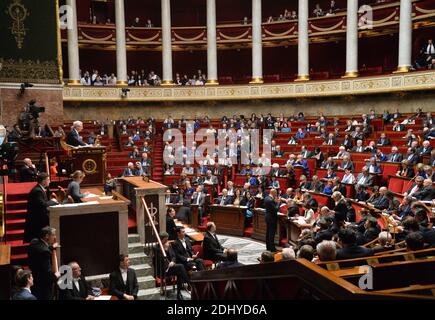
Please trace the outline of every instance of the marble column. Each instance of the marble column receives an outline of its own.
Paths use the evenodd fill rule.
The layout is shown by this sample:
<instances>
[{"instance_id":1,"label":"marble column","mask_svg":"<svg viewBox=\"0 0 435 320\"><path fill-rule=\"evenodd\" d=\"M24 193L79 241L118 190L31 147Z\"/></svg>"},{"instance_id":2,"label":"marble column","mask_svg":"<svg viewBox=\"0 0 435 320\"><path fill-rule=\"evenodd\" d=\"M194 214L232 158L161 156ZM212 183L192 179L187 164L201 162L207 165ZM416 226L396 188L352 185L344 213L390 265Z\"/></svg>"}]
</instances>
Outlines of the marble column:
<instances>
[{"instance_id":1,"label":"marble column","mask_svg":"<svg viewBox=\"0 0 435 320\"><path fill-rule=\"evenodd\" d=\"M207 0L207 85L218 85L217 62L217 54L216 31L216 0Z\"/></svg>"},{"instance_id":2,"label":"marble column","mask_svg":"<svg viewBox=\"0 0 435 320\"><path fill-rule=\"evenodd\" d=\"M80 66L79 57L78 34L77 17L76 0L67 0L66 5L70 6L72 13L67 17L72 20L67 22L69 27L67 30L68 44L68 58L69 78L68 85L80 85Z\"/></svg>"},{"instance_id":3,"label":"marble column","mask_svg":"<svg viewBox=\"0 0 435 320\"><path fill-rule=\"evenodd\" d=\"M172 50L171 19L171 15L170 0L161 0L162 22L162 62L163 66L162 85L169 85L173 84L172 59Z\"/></svg>"},{"instance_id":4,"label":"marble column","mask_svg":"<svg viewBox=\"0 0 435 320\"><path fill-rule=\"evenodd\" d=\"M122 86L126 86L128 84L127 79L127 63L126 46L125 23L125 17L124 0L115 0L115 12L116 34L116 47L117 77L117 84Z\"/></svg>"},{"instance_id":5,"label":"marble column","mask_svg":"<svg viewBox=\"0 0 435 320\"><path fill-rule=\"evenodd\" d=\"M400 0L400 10L399 43L399 48L398 67L397 72L408 72L411 66L412 52L412 1L408 0Z\"/></svg>"},{"instance_id":6,"label":"marble column","mask_svg":"<svg viewBox=\"0 0 435 320\"><path fill-rule=\"evenodd\" d=\"M262 57L262 7L262 0L252 0L252 81L249 83L263 83Z\"/></svg>"},{"instance_id":7,"label":"marble column","mask_svg":"<svg viewBox=\"0 0 435 320\"><path fill-rule=\"evenodd\" d=\"M296 81L304 81L309 80L309 44L308 25L309 5L308 0L299 0L298 7L298 76Z\"/></svg>"},{"instance_id":8,"label":"marble column","mask_svg":"<svg viewBox=\"0 0 435 320\"><path fill-rule=\"evenodd\" d=\"M358 1L352 0L347 0L347 12L346 35L346 72L344 77L347 78L358 77Z\"/></svg>"}]
</instances>

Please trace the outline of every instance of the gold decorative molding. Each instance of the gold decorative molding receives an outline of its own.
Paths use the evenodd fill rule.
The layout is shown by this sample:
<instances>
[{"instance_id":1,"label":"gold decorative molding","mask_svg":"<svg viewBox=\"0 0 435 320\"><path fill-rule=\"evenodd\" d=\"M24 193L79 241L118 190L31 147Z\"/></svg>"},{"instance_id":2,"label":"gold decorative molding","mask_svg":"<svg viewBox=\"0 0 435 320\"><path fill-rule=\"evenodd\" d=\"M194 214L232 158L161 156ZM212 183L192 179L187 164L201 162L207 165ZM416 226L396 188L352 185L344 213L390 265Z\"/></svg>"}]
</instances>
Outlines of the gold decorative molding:
<instances>
[{"instance_id":1,"label":"gold decorative molding","mask_svg":"<svg viewBox=\"0 0 435 320\"><path fill-rule=\"evenodd\" d=\"M12 59L4 60L0 57L0 63L3 67L0 71L0 82L15 82L19 83L26 82L38 83L59 84L59 67L56 61L45 61L45 62L26 60L14 60Z\"/></svg>"},{"instance_id":2,"label":"gold decorative molding","mask_svg":"<svg viewBox=\"0 0 435 320\"><path fill-rule=\"evenodd\" d=\"M406 73L410 72L411 67L409 66L399 66L397 70L393 73Z\"/></svg>"},{"instance_id":3,"label":"gold decorative molding","mask_svg":"<svg viewBox=\"0 0 435 320\"><path fill-rule=\"evenodd\" d=\"M253 77L251 81L248 83L253 84L263 84L264 82L262 77Z\"/></svg>"},{"instance_id":4,"label":"gold decorative molding","mask_svg":"<svg viewBox=\"0 0 435 320\"><path fill-rule=\"evenodd\" d=\"M30 13L22 3L21 0L15 0L7 7L7 12L12 20L12 25L10 28L12 34L15 38L17 45L18 49L22 49L25 36L28 29L25 28L24 22L29 15L30 17Z\"/></svg>"},{"instance_id":5,"label":"gold decorative molding","mask_svg":"<svg viewBox=\"0 0 435 320\"><path fill-rule=\"evenodd\" d=\"M352 71L350 72L346 72L344 76L342 77L345 78L354 78L358 77L359 74L358 71Z\"/></svg>"},{"instance_id":6,"label":"gold decorative molding","mask_svg":"<svg viewBox=\"0 0 435 320\"><path fill-rule=\"evenodd\" d=\"M206 86L212 86L219 85L219 84L218 80L214 79L208 79L206 83Z\"/></svg>"},{"instance_id":7,"label":"gold decorative molding","mask_svg":"<svg viewBox=\"0 0 435 320\"><path fill-rule=\"evenodd\" d=\"M309 81L310 80L310 76L308 75L298 75L296 79L294 80L297 82L305 81Z\"/></svg>"},{"instance_id":8,"label":"gold decorative molding","mask_svg":"<svg viewBox=\"0 0 435 320\"><path fill-rule=\"evenodd\" d=\"M64 101L81 101L85 102L104 101L110 102L121 101L143 102L164 101L196 101L221 100L281 99L286 98L307 98L323 96L341 96L400 92L422 90L435 90L435 71L424 71L420 72L399 73L381 76L320 81L310 81L286 83L241 85L234 86L228 85L220 85L212 88L204 86L190 86L182 87L178 86L144 87L130 87L129 97L121 98L117 87L104 87L64 86Z\"/></svg>"}]
</instances>

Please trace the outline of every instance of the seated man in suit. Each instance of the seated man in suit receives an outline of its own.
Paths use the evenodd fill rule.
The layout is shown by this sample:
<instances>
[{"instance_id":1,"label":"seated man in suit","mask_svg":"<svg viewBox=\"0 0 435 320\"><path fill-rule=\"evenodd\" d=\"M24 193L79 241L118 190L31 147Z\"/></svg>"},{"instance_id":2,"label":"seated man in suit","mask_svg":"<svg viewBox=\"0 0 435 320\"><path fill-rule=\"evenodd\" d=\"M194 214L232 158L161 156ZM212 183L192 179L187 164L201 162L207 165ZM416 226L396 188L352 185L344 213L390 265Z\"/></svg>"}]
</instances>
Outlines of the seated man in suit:
<instances>
[{"instance_id":1,"label":"seated man in suit","mask_svg":"<svg viewBox=\"0 0 435 320\"><path fill-rule=\"evenodd\" d=\"M83 123L80 121L74 121L73 124L71 131L69 132L66 139L66 143L70 145L75 147L80 146L86 146L86 143L84 143L82 138L79 134L83 129Z\"/></svg>"},{"instance_id":2,"label":"seated man in suit","mask_svg":"<svg viewBox=\"0 0 435 320\"><path fill-rule=\"evenodd\" d=\"M228 195L228 190L226 189L222 189L222 195L217 198L216 200L216 204L223 206L230 205L233 203L233 197Z\"/></svg>"},{"instance_id":3,"label":"seated man in suit","mask_svg":"<svg viewBox=\"0 0 435 320\"><path fill-rule=\"evenodd\" d=\"M407 190L406 195L415 197L415 194L419 194L424 188L423 184L424 178L421 176L417 176L415 179L415 183L411 185L411 187Z\"/></svg>"},{"instance_id":4,"label":"seated man in suit","mask_svg":"<svg viewBox=\"0 0 435 320\"><path fill-rule=\"evenodd\" d=\"M236 267L244 265L239 262L238 261L238 254L236 250L232 249L228 249L227 252L227 260L218 264L216 268L217 269L224 269Z\"/></svg>"},{"instance_id":5,"label":"seated man in suit","mask_svg":"<svg viewBox=\"0 0 435 320\"><path fill-rule=\"evenodd\" d=\"M351 151L353 152L357 152L360 153L364 152L365 149L363 145L363 141L360 139L358 139L355 146L353 147Z\"/></svg>"},{"instance_id":6,"label":"seated man in suit","mask_svg":"<svg viewBox=\"0 0 435 320\"><path fill-rule=\"evenodd\" d=\"M32 182L36 181L36 176L37 178L38 171L35 166L29 158L25 158L23 161L24 165L23 166L20 170L20 182Z\"/></svg>"},{"instance_id":7,"label":"seated man in suit","mask_svg":"<svg viewBox=\"0 0 435 320\"><path fill-rule=\"evenodd\" d=\"M119 257L119 266L110 275L109 293L116 296L121 300L136 300L138 295L139 287L135 270L129 267L130 265L130 261L128 255L122 254Z\"/></svg>"},{"instance_id":8,"label":"seated man in suit","mask_svg":"<svg viewBox=\"0 0 435 320\"><path fill-rule=\"evenodd\" d=\"M378 209L379 210L383 210L388 209L389 205L389 202L387 197L387 193L388 189L385 187L381 187L380 189L379 187L379 192L380 196L378 200L373 203L374 208Z\"/></svg>"},{"instance_id":9,"label":"seated man in suit","mask_svg":"<svg viewBox=\"0 0 435 320\"><path fill-rule=\"evenodd\" d=\"M358 176L356 180L356 184L359 185L366 186L364 187L372 186L373 184L373 177L370 175L367 167L363 167L362 170L362 171Z\"/></svg>"},{"instance_id":10,"label":"seated man in suit","mask_svg":"<svg viewBox=\"0 0 435 320\"><path fill-rule=\"evenodd\" d=\"M216 234L216 226L214 222L207 222L207 230L204 235L204 239L202 244L203 248L204 255L204 259L211 260L215 262L220 261L224 261L227 259L226 250L220 243Z\"/></svg>"},{"instance_id":11,"label":"seated man in suit","mask_svg":"<svg viewBox=\"0 0 435 320\"><path fill-rule=\"evenodd\" d=\"M339 165L338 169L345 170L347 169L352 171L354 170L354 166L353 162L348 158L350 157L345 155L340 165Z\"/></svg>"},{"instance_id":12,"label":"seated man in suit","mask_svg":"<svg viewBox=\"0 0 435 320\"><path fill-rule=\"evenodd\" d=\"M10 298L13 300L37 300L37 299L31 292L31 288L33 285L33 279L31 270L22 270L20 271L19 271L16 277L16 281L17 287L20 289Z\"/></svg>"},{"instance_id":13,"label":"seated man in suit","mask_svg":"<svg viewBox=\"0 0 435 320\"><path fill-rule=\"evenodd\" d=\"M403 155L398 152L398 148L395 146L394 145L391 149L391 153L387 156L387 160L385 160L389 162L400 163L403 159Z\"/></svg>"},{"instance_id":14,"label":"seated man in suit","mask_svg":"<svg viewBox=\"0 0 435 320\"><path fill-rule=\"evenodd\" d=\"M430 141L426 140L424 141L423 141L422 145L423 146L418 149L417 148L417 153L419 157L425 156L425 155L429 156L431 154L432 148L430 144Z\"/></svg>"},{"instance_id":15,"label":"seated man in suit","mask_svg":"<svg viewBox=\"0 0 435 320\"><path fill-rule=\"evenodd\" d=\"M60 300L94 300L94 295L92 294L92 290L82 274L80 265L76 262L72 262L68 264L72 271L72 288L60 289L59 294Z\"/></svg>"},{"instance_id":16,"label":"seated man in suit","mask_svg":"<svg viewBox=\"0 0 435 320\"><path fill-rule=\"evenodd\" d=\"M380 226L379 226L376 218L371 216L369 216L365 221L365 222L364 226L365 230L363 234L358 234L357 237L357 243L361 245L363 245L372 241L377 238L381 230Z\"/></svg>"},{"instance_id":17,"label":"seated man in suit","mask_svg":"<svg viewBox=\"0 0 435 320\"><path fill-rule=\"evenodd\" d=\"M337 260L343 260L352 259L369 256L372 256L374 253L372 249L363 247L357 245L357 241L356 232L351 229L347 228L345 229L341 229L338 233L339 242L343 248L338 249L336 257Z\"/></svg>"},{"instance_id":18,"label":"seated man in suit","mask_svg":"<svg viewBox=\"0 0 435 320\"><path fill-rule=\"evenodd\" d=\"M377 142L377 146L386 146L391 144L391 143L389 138L387 138L385 133L381 133L380 137Z\"/></svg>"},{"instance_id":19,"label":"seated man in suit","mask_svg":"<svg viewBox=\"0 0 435 320\"><path fill-rule=\"evenodd\" d=\"M129 162L127 166L127 168L125 168L122 174L122 176L134 176L135 174L135 167L133 163L134 162Z\"/></svg>"},{"instance_id":20,"label":"seated man in suit","mask_svg":"<svg viewBox=\"0 0 435 320\"><path fill-rule=\"evenodd\" d=\"M172 245L174 252L176 256L176 262L183 264L187 271L191 270L195 270L199 271L204 270L204 266L202 260L203 259L198 258L198 252L194 253L189 239L186 239L185 234L185 227L177 227L177 238Z\"/></svg>"},{"instance_id":21,"label":"seated man in suit","mask_svg":"<svg viewBox=\"0 0 435 320\"><path fill-rule=\"evenodd\" d=\"M417 199L423 201L432 201L434 198L435 200L435 191L433 187L433 184L431 179L425 179L423 182L423 189L414 193L413 196Z\"/></svg>"}]
</instances>

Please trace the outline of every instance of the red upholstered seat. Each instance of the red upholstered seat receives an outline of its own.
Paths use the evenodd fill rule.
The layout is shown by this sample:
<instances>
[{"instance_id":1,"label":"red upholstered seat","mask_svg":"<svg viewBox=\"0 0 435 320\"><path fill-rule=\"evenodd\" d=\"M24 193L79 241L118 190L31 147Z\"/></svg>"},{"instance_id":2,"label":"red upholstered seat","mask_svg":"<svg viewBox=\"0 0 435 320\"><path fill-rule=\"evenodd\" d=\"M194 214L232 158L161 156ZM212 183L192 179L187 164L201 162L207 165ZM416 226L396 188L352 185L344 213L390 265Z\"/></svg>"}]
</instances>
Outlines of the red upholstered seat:
<instances>
[{"instance_id":1,"label":"red upholstered seat","mask_svg":"<svg viewBox=\"0 0 435 320\"><path fill-rule=\"evenodd\" d=\"M204 268L209 270L213 268L212 267L214 263L212 260L207 260L203 258L203 249L201 245L193 245L192 248L193 252L198 252L198 258L204 259L203 260Z\"/></svg>"}]
</instances>

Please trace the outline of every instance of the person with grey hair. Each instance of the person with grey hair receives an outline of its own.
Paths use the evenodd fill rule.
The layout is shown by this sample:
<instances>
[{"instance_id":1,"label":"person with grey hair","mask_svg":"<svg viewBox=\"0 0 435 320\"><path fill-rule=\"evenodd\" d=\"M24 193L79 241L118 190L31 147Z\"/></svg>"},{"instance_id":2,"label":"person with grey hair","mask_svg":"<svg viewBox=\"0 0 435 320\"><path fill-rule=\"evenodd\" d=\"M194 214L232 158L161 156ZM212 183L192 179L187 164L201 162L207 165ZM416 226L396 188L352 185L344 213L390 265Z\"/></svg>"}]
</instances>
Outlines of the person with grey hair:
<instances>
[{"instance_id":1,"label":"person with grey hair","mask_svg":"<svg viewBox=\"0 0 435 320\"><path fill-rule=\"evenodd\" d=\"M310 245L302 245L298 251L297 256L298 259L303 258L309 261L312 261L314 256L314 250L312 246Z\"/></svg>"},{"instance_id":2,"label":"person with grey hair","mask_svg":"<svg viewBox=\"0 0 435 320\"><path fill-rule=\"evenodd\" d=\"M32 182L36 181L38 171L30 158L25 158L23 161L24 165L20 169L20 182Z\"/></svg>"},{"instance_id":3,"label":"person with grey hair","mask_svg":"<svg viewBox=\"0 0 435 320\"><path fill-rule=\"evenodd\" d=\"M67 135L66 139L66 143L74 147L82 146L86 146L86 143L84 143L82 138L79 133L83 130L83 123L80 121L74 121L71 130Z\"/></svg>"},{"instance_id":4,"label":"person with grey hair","mask_svg":"<svg viewBox=\"0 0 435 320\"><path fill-rule=\"evenodd\" d=\"M282 259L283 261L288 260L294 260L296 259L296 255L294 249L292 248L284 248L282 251Z\"/></svg>"},{"instance_id":5,"label":"person with grey hair","mask_svg":"<svg viewBox=\"0 0 435 320\"><path fill-rule=\"evenodd\" d=\"M72 286L69 288L64 288L59 291L59 300L74 300L76 301L81 300L92 300L96 297L92 294L92 290L90 286L82 273L82 270L80 266L77 262L73 261L67 265L71 268L72 274Z\"/></svg>"},{"instance_id":6,"label":"person with grey hair","mask_svg":"<svg viewBox=\"0 0 435 320\"><path fill-rule=\"evenodd\" d=\"M373 248L374 253L376 253L394 249L394 247L392 243L392 238L391 233L390 233L386 231L381 231L378 236L378 240L379 244L374 247Z\"/></svg>"},{"instance_id":7,"label":"person with grey hair","mask_svg":"<svg viewBox=\"0 0 435 320\"><path fill-rule=\"evenodd\" d=\"M320 261L332 261L336 259L336 244L334 241L328 240L323 240L323 241L317 244L316 249L317 254Z\"/></svg>"}]
</instances>

